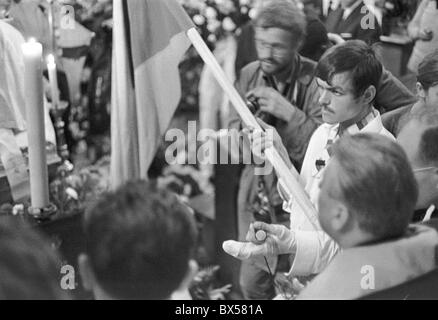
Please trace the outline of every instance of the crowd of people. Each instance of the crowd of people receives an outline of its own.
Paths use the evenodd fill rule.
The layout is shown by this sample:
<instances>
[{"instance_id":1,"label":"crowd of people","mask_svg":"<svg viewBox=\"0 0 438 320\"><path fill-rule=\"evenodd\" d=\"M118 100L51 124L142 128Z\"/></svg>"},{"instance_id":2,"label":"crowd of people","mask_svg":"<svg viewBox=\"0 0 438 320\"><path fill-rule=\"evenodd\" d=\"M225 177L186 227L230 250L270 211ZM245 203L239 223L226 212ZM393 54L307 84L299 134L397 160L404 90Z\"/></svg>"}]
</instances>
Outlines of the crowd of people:
<instances>
[{"instance_id":1,"label":"crowd of people","mask_svg":"<svg viewBox=\"0 0 438 320\"><path fill-rule=\"evenodd\" d=\"M365 4L361 1L341 1L341 6L329 13L326 20L334 20L333 15L337 14L340 31L329 24L327 28L344 38L324 53L317 64L307 60L298 53L302 43L307 41L305 18L301 12L290 3L286 1L273 3L262 8L253 23L258 61L248 65L242 69L237 85L241 95L247 99L255 98L260 106L259 116L264 120L263 127L275 131L274 141L260 140L260 132L252 133L252 149L257 151L273 144L280 151L287 163L301 172L300 179L312 202L319 210L319 220L324 218L318 202L323 196L321 192L323 178L327 175L325 168L333 157L333 146L340 137L361 133L374 133L393 139L401 134L401 144L410 155L411 165L420 167L415 172L421 192L417 206L418 211L410 221L422 221L429 207L437 203L437 185L426 184L425 178L434 180L436 167L428 161L419 164L414 160L421 157L423 145L433 154L436 149L437 135L423 140L424 127L417 124L418 134L408 133L409 139L416 137L416 141L405 142L406 136L400 132L410 119L424 113L423 119L434 119L431 113L437 110L436 94L433 87L437 85L437 51L429 50L418 68L417 97L383 67L372 45L378 28L364 32L359 19L353 19L357 29L346 38L342 31L350 17L342 12L371 12L361 9ZM304 283L326 270L344 246L335 237L329 225L321 223L317 231L310 223L306 214L292 197L277 191L278 180L275 174L255 176L255 166L247 165L243 171L239 185L238 212L239 242L227 242L224 247L227 252L243 260L241 267L240 282L243 295L248 299L271 299L278 294L276 283L281 282L269 269L277 269L279 274L286 273L289 278L299 277ZM378 204L378 198L390 196L382 190L381 175L374 175L377 185L369 188L363 195L365 202L351 194L344 197L351 205L349 212L378 212L383 209L367 208L366 202ZM263 213L270 223L279 223L284 226L273 229L272 239L281 241L274 245L268 241L263 244L264 249L250 245L244 241L254 238L246 233L252 230L251 223L255 220L263 221ZM390 219L389 212L401 204L395 200L391 205L384 205L386 213L378 216ZM241 122L236 113L229 121L230 128L241 128ZM350 158L352 166L360 166L366 155L357 155L357 159ZM270 260L271 268L261 259L264 255L278 257ZM379 242L398 235L389 234L377 236ZM346 298L361 296L358 291L353 294L344 292ZM339 229L348 229L354 224L350 222ZM372 199L373 190L378 190L377 199ZM319 288L321 295L315 297L330 297ZM263 210L265 206L259 204L267 201L268 210ZM375 224L383 226L385 222L381 220ZM394 223L392 232L397 233Z\"/></svg>"},{"instance_id":2,"label":"crowd of people","mask_svg":"<svg viewBox=\"0 0 438 320\"><path fill-rule=\"evenodd\" d=\"M438 14L435 0L422 0L409 32L416 43L409 66L417 78L416 93L412 92L386 69L373 46L379 39L381 32L378 19L362 0L318 1L302 1L305 11L292 0L269 0L259 7L255 18L243 28L238 40L236 67L238 76L236 87L243 98L252 105L263 131L245 127L235 111L230 114L227 128L241 130L256 158L265 159L265 150L275 147L288 167L300 172L298 179L317 211L317 216L309 217L290 191L284 189L277 173L256 174L257 165L245 165L240 178L237 208L238 238L224 242L223 251L241 260L240 287L244 299L357 299L389 289L434 272L437 267L438 232L434 226L438 205L438 49L429 43L437 42L436 22L430 17ZM193 212L174 195L151 182L131 182L104 196L86 212L83 220L87 249L77 258L84 287L92 292L96 299L190 299L188 288L197 268L194 257L197 235ZM0 225L0 274L9 275L0 277L0 299L28 298L64 299L69 297L59 286L59 256L31 228ZM369 23L366 28L361 22L366 18Z\"/></svg>"}]
</instances>

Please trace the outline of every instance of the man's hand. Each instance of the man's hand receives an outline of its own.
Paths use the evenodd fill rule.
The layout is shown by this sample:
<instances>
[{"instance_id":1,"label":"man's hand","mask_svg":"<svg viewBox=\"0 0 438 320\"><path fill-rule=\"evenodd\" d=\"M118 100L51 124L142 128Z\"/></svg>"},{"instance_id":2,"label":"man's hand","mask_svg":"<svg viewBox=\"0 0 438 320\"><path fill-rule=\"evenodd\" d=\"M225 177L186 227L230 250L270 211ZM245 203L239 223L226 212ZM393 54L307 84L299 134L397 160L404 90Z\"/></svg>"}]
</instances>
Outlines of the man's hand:
<instances>
[{"instance_id":1,"label":"man's hand","mask_svg":"<svg viewBox=\"0 0 438 320\"><path fill-rule=\"evenodd\" d=\"M295 110L294 109L295 107L284 97L280 93L274 89L269 87L257 87L249 92L246 97L249 99L257 99L261 111L268 113L279 119L289 122L292 118Z\"/></svg>"},{"instance_id":2,"label":"man's hand","mask_svg":"<svg viewBox=\"0 0 438 320\"><path fill-rule=\"evenodd\" d=\"M278 152L289 168L293 166L286 148L284 145L280 136L275 128L267 124L263 121L257 117L257 121L264 131L256 130L252 128L244 128L243 133L247 135L251 144L251 150L256 158L265 159L265 150L274 147Z\"/></svg>"},{"instance_id":3,"label":"man's hand","mask_svg":"<svg viewBox=\"0 0 438 320\"><path fill-rule=\"evenodd\" d=\"M290 254L296 251L295 233L282 225L272 224L268 224L261 222L256 222L251 224L246 238L247 242L227 241L223 243L223 248L226 253L236 258L243 260L262 257L274 257L283 254ZM266 234L266 239L260 241L260 233L263 232Z\"/></svg>"}]
</instances>

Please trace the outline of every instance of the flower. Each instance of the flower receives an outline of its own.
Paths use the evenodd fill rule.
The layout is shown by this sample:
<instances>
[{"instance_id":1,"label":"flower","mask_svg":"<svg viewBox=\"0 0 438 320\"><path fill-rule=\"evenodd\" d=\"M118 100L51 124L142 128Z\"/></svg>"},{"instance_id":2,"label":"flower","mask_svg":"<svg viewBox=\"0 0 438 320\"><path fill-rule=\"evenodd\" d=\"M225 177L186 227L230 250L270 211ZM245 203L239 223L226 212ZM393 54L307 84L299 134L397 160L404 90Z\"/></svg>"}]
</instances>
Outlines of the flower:
<instances>
[{"instance_id":1,"label":"flower","mask_svg":"<svg viewBox=\"0 0 438 320\"><path fill-rule=\"evenodd\" d=\"M217 41L231 34L238 34L241 26L242 26L250 20L249 12L253 5L257 0L179 0L191 18L198 27L198 29L202 36L213 49Z\"/></svg>"},{"instance_id":2,"label":"flower","mask_svg":"<svg viewBox=\"0 0 438 320\"><path fill-rule=\"evenodd\" d=\"M236 26L233 21L230 17L226 17L223 21L222 23L222 27L223 27L225 31L234 31L236 28Z\"/></svg>"},{"instance_id":3,"label":"flower","mask_svg":"<svg viewBox=\"0 0 438 320\"><path fill-rule=\"evenodd\" d=\"M221 27L221 23L220 22L216 20L212 20L211 22L210 20L207 26L208 31L212 32L210 33L215 33L217 29Z\"/></svg>"},{"instance_id":4,"label":"flower","mask_svg":"<svg viewBox=\"0 0 438 320\"><path fill-rule=\"evenodd\" d=\"M206 20L205 17L199 14L198 14L193 17L193 22L194 20L195 24L199 25L203 25L204 24Z\"/></svg>"},{"instance_id":5,"label":"flower","mask_svg":"<svg viewBox=\"0 0 438 320\"><path fill-rule=\"evenodd\" d=\"M212 20L216 18L217 16L217 12L214 8L210 7L207 7L205 11L205 17L206 15L207 19Z\"/></svg>"},{"instance_id":6,"label":"flower","mask_svg":"<svg viewBox=\"0 0 438 320\"><path fill-rule=\"evenodd\" d=\"M248 14L251 19L254 19L255 18L257 14L257 10L253 8L253 9L250 10Z\"/></svg>"}]
</instances>

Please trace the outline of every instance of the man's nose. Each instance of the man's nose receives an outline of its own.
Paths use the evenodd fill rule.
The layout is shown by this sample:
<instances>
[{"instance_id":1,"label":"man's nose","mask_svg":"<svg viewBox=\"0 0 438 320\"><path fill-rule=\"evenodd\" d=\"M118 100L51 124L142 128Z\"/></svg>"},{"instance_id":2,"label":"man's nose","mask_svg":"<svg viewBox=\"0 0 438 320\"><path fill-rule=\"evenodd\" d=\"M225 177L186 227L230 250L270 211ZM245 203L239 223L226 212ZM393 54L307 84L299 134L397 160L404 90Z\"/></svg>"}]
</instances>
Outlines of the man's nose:
<instances>
[{"instance_id":1,"label":"man's nose","mask_svg":"<svg viewBox=\"0 0 438 320\"><path fill-rule=\"evenodd\" d=\"M271 46L267 46L262 48L260 53L259 56L262 59L272 59L274 55L273 52L274 51L272 47Z\"/></svg>"},{"instance_id":2,"label":"man's nose","mask_svg":"<svg viewBox=\"0 0 438 320\"><path fill-rule=\"evenodd\" d=\"M331 95L329 91L324 89L325 90L321 90L319 101L320 104L323 105L329 105L331 100Z\"/></svg>"}]
</instances>

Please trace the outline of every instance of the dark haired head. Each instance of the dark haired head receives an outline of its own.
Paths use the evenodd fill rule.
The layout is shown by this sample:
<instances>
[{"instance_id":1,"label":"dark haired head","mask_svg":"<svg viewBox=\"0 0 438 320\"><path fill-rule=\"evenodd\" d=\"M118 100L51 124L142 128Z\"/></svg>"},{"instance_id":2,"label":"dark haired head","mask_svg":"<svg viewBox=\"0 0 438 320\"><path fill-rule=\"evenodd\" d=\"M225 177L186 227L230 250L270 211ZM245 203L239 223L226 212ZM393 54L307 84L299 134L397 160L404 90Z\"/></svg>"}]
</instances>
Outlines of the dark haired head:
<instances>
[{"instance_id":1,"label":"dark haired head","mask_svg":"<svg viewBox=\"0 0 438 320\"><path fill-rule=\"evenodd\" d=\"M100 288L113 298L118 299L150 299L155 300L169 298L172 292L178 288L188 272L189 261L193 254L196 238L196 230L193 217L188 207L181 203L174 194L164 190L158 189L155 185L145 182L138 181L129 183L113 192L109 193L100 199L96 205L87 212L84 223L87 246L87 254L92 271Z\"/></svg>"},{"instance_id":2,"label":"dark haired head","mask_svg":"<svg viewBox=\"0 0 438 320\"><path fill-rule=\"evenodd\" d=\"M330 84L334 75L348 72L350 76L352 84L353 92L356 98L360 97L368 87L373 86L377 89L383 70L382 65L373 49L363 41L357 40L352 40L335 46L331 48L321 57L316 70L316 76L329 84Z\"/></svg>"}]
</instances>

